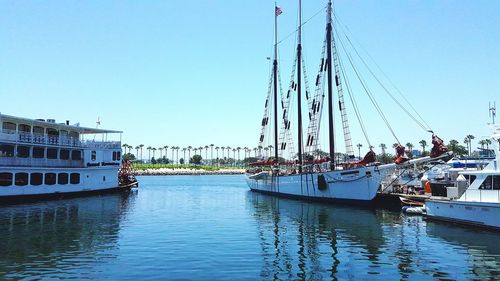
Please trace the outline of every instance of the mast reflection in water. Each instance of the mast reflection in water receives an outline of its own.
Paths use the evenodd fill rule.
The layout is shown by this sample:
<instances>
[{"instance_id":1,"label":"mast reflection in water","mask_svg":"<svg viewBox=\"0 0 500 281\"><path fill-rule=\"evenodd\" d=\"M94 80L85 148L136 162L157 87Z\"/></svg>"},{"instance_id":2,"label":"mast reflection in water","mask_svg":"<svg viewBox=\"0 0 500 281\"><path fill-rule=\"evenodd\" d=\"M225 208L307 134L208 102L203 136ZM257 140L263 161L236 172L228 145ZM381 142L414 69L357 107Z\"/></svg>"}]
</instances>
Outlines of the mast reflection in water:
<instances>
[{"instance_id":1,"label":"mast reflection in water","mask_svg":"<svg viewBox=\"0 0 500 281\"><path fill-rule=\"evenodd\" d=\"M249 192L248 196L253 208L253 215L257 222L263 262L261 277L268 280L331 280L364 279L395 280L440 278L447 279L491 278L499 274L500 256L497 234L440 224L428 223L420 217L410 217L394 212L383 210L366 209L335 205L312 203L273 197L257 193ZM478 246L476 239L482 240Z\"/></svg>"},{"instance_id":2,"label":"mast reflection in water","mask_svg":"<svg viewBox=\"0 0 500 281\"><path fill-rule=\"evenodd\" d=\"M116 258L116 250L120 227L120 223L124 218L130 205L133 201L134 193L125 193L104 195L63 200L59 201L49 201L32 204L5 206L0 208L0 252L2 256L0 260L0 276L16 279L39 277L43 273L44 278L62 278L71 272L72 277L79 276L85 279L85 270L93 264L98 264L106 260Z\"/></svg>"}]
</instances>

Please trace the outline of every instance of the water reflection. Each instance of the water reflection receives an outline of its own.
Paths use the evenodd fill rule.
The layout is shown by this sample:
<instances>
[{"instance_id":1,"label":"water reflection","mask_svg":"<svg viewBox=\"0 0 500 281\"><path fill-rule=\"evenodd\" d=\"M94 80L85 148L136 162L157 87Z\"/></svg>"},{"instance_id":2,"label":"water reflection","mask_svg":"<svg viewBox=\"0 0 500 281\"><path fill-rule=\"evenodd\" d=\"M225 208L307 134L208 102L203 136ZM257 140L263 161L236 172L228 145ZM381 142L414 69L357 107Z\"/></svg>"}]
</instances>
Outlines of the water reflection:
<instances>
[{"instance_id":1,"label":"water reflection","mask_svg":"<svg viewBox=\"0 0 500 281\"><path fill-rule=\"evenodd\" d=\"M120 222L126 217L128 208L134 201L135 193L131 192L56 201L49 201L31 204L0 207L0 273L3 277L18 279L31 276L59 277L64 276L63 272L108 259L116 257L113 252L116 248L120 227Z\"/></svg>"},{"instance_id":2,"label":"water reflection","mask_svg":"<svg viewBox=\"0 0 500 281\"><path fill-rule=\"evenodd\" d=\"M443 242L442 245L448 248L459 248L464 249L467 253L466 258L464 262L470 274L476 277L487 278L492 278L500 276L500 235L494 232L478 230L449 224L429 221L426 228L427 235L438 239Z\"/></svg>"},{"instance_id":3,"label":"water reflection","mask_svg":"<svg viewBox=\"0 0 500 281\"><path fill-rule=\"evenodd\" d=\"M308 203L303 201L283 199L252 192L247 193L253 208L253 215L257 221L259 235L264 266L262 267L261 276L266 279L280 280L299 279L311 279L315 280L326 279L336 280L343 277L349 278L346 271L349 267L359 266L360 260L364 261L364 267L379 267L379 257L385 241L379 215L373 210L326 204ZM364 274L371 274L367 270Z\"/></svg>"}]
</instances>

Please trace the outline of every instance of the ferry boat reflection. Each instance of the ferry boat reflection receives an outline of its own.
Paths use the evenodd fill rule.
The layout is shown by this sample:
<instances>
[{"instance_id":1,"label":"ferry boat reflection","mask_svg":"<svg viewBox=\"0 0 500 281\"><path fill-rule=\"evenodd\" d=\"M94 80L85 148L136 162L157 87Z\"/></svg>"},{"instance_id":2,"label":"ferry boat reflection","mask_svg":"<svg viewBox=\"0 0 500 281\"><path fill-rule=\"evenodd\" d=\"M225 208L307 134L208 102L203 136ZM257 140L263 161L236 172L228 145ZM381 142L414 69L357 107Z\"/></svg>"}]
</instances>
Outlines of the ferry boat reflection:
<instances>
[{"instance_id":1,"label":"ferry boat reflection","mask_svg":"<svg viewBox=\"0 0 500 281\"><path fill-rule=\"evenodd\" d=\"M106 252L106 258L113 257L112 251L117 245L121 221L126 217L129 207L134 202L136 191L129 192L70 199L58 201L50 201L33 204L4 206L0 208L0 251L2 255L0 262L0 272L17 275L29 272L37 272L36 268L53 268L60 271L62 267L80 266L87 257L89 260L96 259L100 252Z\"/></svg>"}]
</instances>

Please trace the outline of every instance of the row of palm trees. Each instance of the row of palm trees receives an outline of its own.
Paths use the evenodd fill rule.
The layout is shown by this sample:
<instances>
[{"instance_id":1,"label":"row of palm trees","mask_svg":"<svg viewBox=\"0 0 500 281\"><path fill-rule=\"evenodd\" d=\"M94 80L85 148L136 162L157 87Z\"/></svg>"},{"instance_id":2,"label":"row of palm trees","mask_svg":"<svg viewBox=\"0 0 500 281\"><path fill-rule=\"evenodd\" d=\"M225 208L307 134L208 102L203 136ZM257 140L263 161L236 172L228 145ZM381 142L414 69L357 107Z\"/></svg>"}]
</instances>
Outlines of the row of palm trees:
<instances>
[{"instance_id":1,"label":"row of palm trees","mask_svg":"<svg viewBox=\"0 0 500 281\"><path fill-rule=\"evenodd\" d=\"M202 156L204 151L206 160L211 159L209 164L215 164L214 159L231 159L231 151L233 155L232 159L238 159L239 162L242 150L244 153L244 159L251 156L252 150L256 158L258 153L261 155L264 150L264 156L270 156L267 155L273 146L263 147L260 146L255 148L241 147L237 147L233 148L229 146L216 146L213 144L197 147L190 146L182 148L178 146L170 146L166 145L158 148L149 146L145 148L148 152L148 160L154 159L158 150L160 154L160 160L163 156L163 151L165 151L165 157L168 158L168 151L170 148L171 154L171 161L175 159L177 164L179 164L179 151L182 151L184 162L187 159L191 159L191 153L193 150L194 154ZM144 144L134 146L124 143L122 146L124 150L124 154L131 153L132 149L136 150L135 157L143 161L143 152ZM214 158L214 149L216 153L216 158ZM210 148L210 159L208 156L209 150ZM188 155L186 159L186 151ZM220 157L218 156L220 151Z\"/></svg>"},{"instance_id":2,"label":"row of palm trees","mask_svg":"<svg viewBox=\"0 0 500 281\"><path fill-rule=\"evenodd\" d=\"M163 158L163 152L165 152L164 156L168 159L168 151L170 148L171 155L170 159L173 161L175 158L178 165L179 161L179 151L182 151L184 162L187 159L191 159L191 153L193 150L194 154L202 156L203 152L205 153L205 160L211 159L209 164L214 164L214 159L231 159L231 152L233 152L232 159L240 161L240 152L244 151L244 159L251 156L252 150L254 153L254 157L261 155L265 157L271 157L273 146L271 145L264 147L260 146L253 148L243 147L237 147L233 148L229 146L216 146L213 144L208 145L197 147L189 146L182 148L178 146L170 146L166 145L158 148L150 146L146 147L148 154L148 160L155 158L157 150L160 154L159 158ZM132 148L136 150L135 157L143 161L143 152L144 144L140 144L135 147L124 143L122 146L125 154L131 153ZM472 145L472 140L476 138L472 135L467 135L464 139L464 143L467 147L468 154L471 155ZM488 149L491 144L491 140L485 139L478 142L480 144L482 149ZM420 140L419 144L422 149L422 154L425 154L425 150L428 145L426 140ZM449 141L449 146L454 147L458 147L459 143L458 141L453 139ZM382 155L386 154L387 145L382 142L379 146L382 151ZM406 147L410 152L415 147L411 142L406 143ZM359 158L361 153L362 143L357 144ZM395 143L391 147L396 148L399 144ZM214 158L214 149L216 153L216 158ZM207 156L210 149L210 158ZM186 151L188 155L186 159Z\"/></svg>"}]
</instances>

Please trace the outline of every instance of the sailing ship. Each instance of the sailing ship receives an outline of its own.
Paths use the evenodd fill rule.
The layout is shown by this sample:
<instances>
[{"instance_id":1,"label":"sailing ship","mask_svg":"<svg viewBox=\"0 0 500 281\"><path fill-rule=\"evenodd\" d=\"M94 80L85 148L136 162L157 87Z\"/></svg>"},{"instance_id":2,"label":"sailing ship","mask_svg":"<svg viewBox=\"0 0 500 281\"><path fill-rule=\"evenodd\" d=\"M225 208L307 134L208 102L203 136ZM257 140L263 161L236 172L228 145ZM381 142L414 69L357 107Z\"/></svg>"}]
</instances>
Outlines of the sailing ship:
<instances>
[{"instance_id":1,"label":"sailing ship","mask_svg":"<svg viewBox=\"0 0 500 281\"><path fill-rule=\"evenodd\" d=\"M261 153L261 160L252 164L253 168L248 170L246 180L251 190L276 195L326 201L344 201L360 203L369 203L375 198L381 182L390 171L398 167L427 162L434 159L451 155L440 138L432 134L433 149L430 156L410 160L405 153L405 147L398 142L394 163L382 165L376 162L376 156L372 149L359 161L352 161L354 155L344 99L343 78L346 72L343 72L333 33L332 6L331 0L326 7L327 15L326 34L323 49L323 55L315 82L316 89L313 96L308 89L307 80L302 77L304 61L302 55L301 35L302 27L301 0L299 0L299 13L298 40L292 80L286 93L281 92L281 100L278 96L278 56L277 19L281 12L281 8L275 5L274 46L274 56L272 70L259 141L259 148L274 149L274 156L264 158ZM334 106L338 102L347 155L352 159L342 162L337 159L334 135ZM327 105L328 121L328 157L309 157L320 148L319 137L324 101ZM298 153L295 154L289 114L291 101L295 95L297 100L297 143ZM302 111L302 97L303 79L305 83L305 90L309 119L306 142L303 142ZM274 115L273 125L274 145L264 146L265 142L273 137L265 134ZM285 150L294 155L292 161L286 161L282 156ZM388 125L386 118L376 103L374 105L384 121ZM278 103L281 103L282 114L278 115ZM281 131L278 131L278 120L281 116ZM334 102L334 90L336 90L338 100ZM327 101L324 100L325 87L327 91ZM269 114L272 106L273 115Z\"/></svg>"}]
</instances>

